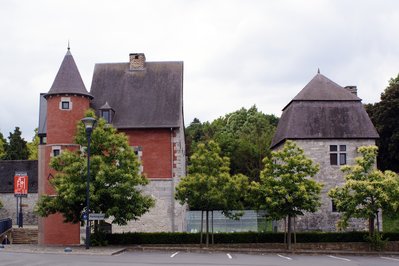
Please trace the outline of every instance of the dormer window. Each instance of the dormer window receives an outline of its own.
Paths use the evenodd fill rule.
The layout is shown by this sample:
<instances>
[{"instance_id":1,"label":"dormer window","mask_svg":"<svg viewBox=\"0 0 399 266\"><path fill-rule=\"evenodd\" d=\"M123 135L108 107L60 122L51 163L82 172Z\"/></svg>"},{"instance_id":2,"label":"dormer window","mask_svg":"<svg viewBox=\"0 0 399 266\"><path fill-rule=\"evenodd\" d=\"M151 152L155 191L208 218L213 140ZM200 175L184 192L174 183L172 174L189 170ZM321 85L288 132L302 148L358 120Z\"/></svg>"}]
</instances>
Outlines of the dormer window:
<instances>
[{"instance_id":1,"label":"dormer window","mask_svg":"<svg viewBox=\"0 0 399 266\"><path fill-rule=\"evenodd\" d=\"M112 108L108 103L107 101L100 109L99 107L100 112L100 116L109 124L111 124L112 123L115 111Z\"/></svg>"},{"instance_id":2,"label":"dormer window","mask_svg":"<svg viewBox=\"0 0 399 266\"><path fill-rule=\"evenodd\" d=\"M101 117L104 118L107 123L108 123L112 122L110 120L110 111L108 110L102 110L101 113Z\"/></svg>"}]
</instances>

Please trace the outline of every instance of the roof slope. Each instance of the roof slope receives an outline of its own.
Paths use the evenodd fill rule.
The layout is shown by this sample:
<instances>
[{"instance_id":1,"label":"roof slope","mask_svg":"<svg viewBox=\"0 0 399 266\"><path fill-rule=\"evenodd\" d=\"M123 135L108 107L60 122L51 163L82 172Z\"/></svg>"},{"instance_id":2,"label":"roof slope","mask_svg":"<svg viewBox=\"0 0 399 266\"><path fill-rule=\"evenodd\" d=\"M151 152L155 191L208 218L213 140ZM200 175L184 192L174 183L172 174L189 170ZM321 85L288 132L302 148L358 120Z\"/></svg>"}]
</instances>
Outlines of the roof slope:
<instances>
[{"instance_id":1,"label":"roof slope","mask_svg":"<svg viewBox=\"0 0 399 266\"><path fill-rule=\"evenodd\" d=\"M45 96L46 97L51 95L62 94L74 94L86 96L93 98L87 91L73 57L68 48L68 50L62 62L58 72L52 85L49 91Z\"/></svg>"},{"instance_id":2,"label":"roof slope","mask_svg":"<svg viewBox=\"0 0 399 266\"><path fill-rule=\"evenodd\" d=\"M92 107L97 111L107 102L111 106L115 113L112 123L116 128L139 128L150 127L154 128L165 127L179 127L182 121L183 87L183 62L146 62L144 70L129 70L129 63L97 64L95 66L92 83L91 93L94 97L92 103Z\"/></svg>"},{"instance_id":3,"label":"roof slope","mask_svg":"<svg viewBox=\"0 0 399 266\"><path fill-rule=\"evenodd\" d=\"M375 139L379 137L372 123L359 98L347 90L333 82L321 74L317 74L304 88L284 109L271 145L272 148L276 146L287 139Z\"/></svg>"}]
</instances>

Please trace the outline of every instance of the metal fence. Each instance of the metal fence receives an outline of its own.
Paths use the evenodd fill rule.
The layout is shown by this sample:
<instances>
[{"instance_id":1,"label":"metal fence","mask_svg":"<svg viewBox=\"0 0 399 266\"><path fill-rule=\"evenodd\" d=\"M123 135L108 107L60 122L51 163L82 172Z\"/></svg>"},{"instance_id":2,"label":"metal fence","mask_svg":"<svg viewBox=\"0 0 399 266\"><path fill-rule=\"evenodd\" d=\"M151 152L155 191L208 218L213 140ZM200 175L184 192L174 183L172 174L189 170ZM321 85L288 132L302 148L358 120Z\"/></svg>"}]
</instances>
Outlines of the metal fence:
<instances>
[{"instance_id":1,"label":"metal fence","mask_svg":"<svg viewBox=\"0 0 399 266\"><path fill-rule=\"evenodd\" d=\"M2 234L11 228L12 228L12 219L10 218L6 218L4 219L0 219L0 235Z\"/></svg>"}]
</instances>

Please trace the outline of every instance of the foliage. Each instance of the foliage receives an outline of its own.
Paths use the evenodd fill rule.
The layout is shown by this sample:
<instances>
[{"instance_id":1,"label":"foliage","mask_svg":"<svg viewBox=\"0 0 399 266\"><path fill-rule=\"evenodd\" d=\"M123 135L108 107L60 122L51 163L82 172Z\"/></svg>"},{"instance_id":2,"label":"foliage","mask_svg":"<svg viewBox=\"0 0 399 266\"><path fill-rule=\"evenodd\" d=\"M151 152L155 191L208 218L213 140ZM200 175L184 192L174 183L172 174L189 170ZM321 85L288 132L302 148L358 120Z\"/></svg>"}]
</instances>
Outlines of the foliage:
<instances>
[{"instance_id":1,"label":"foliage","mask_svg":"<svg viewBox=\"0 0 399 266\"><path fill-rule=\"evenodd\" d=\"M6 153L5 158L7 160L27 160L29 156L29 151L27 146L27 142L21 137L21 132L19 128L20 127L16 127L13 133L10 132L10 134L8 138L9 140L7 144L6 145L6 150L5 148Z\"/></svg>"},{"instance_id":2,"label":"foliage","mask_svg":"<svg viewBox=\"0 0 399 266\"><path fill-rule=\"evenodd\" d=\"M109 245L113 245L165 244L170 245L177 244L194 244L198 243L199 233L173 232L157 232L153 233L131 232L121 233L107 234L105 238ZM284 243L284 233L245 232L238 232L234 233L215 233L215 243L220 244L266 243ZM364 242L367 238L368 234L365 232L298 232L296 235L298 243L317 243L340 242ZM390 241L399 241L399 233L391 233L389 234L384 234L383 241L389 240Z\"/></svg>"},{"instance_id":3,"label":"foliage","mask_svg":"<svg viewBox=\"0 0 399 266\"><path fill-rule=\"evenodd\" d=\"M314 165L312 161L304 155L304 151L297 146L294 141L286 141L282 149L277 151L273 151L270 158L264 158L265 168L261 173L260 182L252 182L251 187L252 200L254 205L259 209L267 211L269 219L273 219L277 220L288 217L288 248L291 249L291 218L296 216L303 215L305 211L310 212L315 212L320 205L320 193L322 185L311 179L319 170L318 165Z\"/></svg>"},{"instance_id":4,"label":"foliage","mask_svg":"<svg viewBox=\"0 0 399 266\"><path fill-rule=\"evenodd\" d=\"M215 120L211 123L207 122L201 123L196 117L193 121L186 129L186 139L187 153L189 157L194 153L199 143L214 140L221 147L221 156L229 157L231 161L230 172L232 175L240 173L246 175L252 180L259 180L259 174L263 166L262 161L263 158L270 155L270 144L278 122L278 118L273 115L266 115L259 111L255 105L248 109L242 108L239 110L228 114Z\"/></svg>"},{"instance_id":5,"label":"foliage","mask_svg":"<svg viewBox=\"0 0 399 266\"><path fill-rule=\"evenodd\" d=\"M380 136L380 137L377 141L377 145L379 148L379 152L377 160L378 162L378 168L384 171L389 170L396 172L399 172L399 119L397 119L399 112L399 74L396 78L393 78L389 81L389 85L381 95L381 102L366 105L366 109L370 117Z\"/></svg>"},{"instance_id":6,"label":"foliage","mask_svg":"<svg viewBox=\"0 0 399 266\"><path fill-rule=\"evenodd\" d=\"M6 145L7 143L2 133L0 131L0 160L4 159L6 154Z\"/></svg>"},{"instance_id":7,"label":"foliage","mask_svg":"<svg viewBox=\"0 0 399 266\"><path fill-rule=\"evenodd\" d=\"M372 250L379 251L383 251L386 246L389 239L384 239L382 234L378 232L374 233L376 234L365 236L365 240L370 243L370 246Z\"/></svg>"},{"instance_id":8,"label":"foliage","mask_svg":"<svg viewBox=\"0 0 399 266\"><path fill-rule=\"evenodd\" d=\"M35 134L31 142L27 143L27 145L29 152L29 160L38 160L38 147L40 143L40 140L38 134L38 130L37 128L34 130Z\"/></svg>"},{"instance_id":9,"label":"foliage","mask_svg":"<svg viewBox=\"0 0 399 266\"><path fill-rule=\"evenodd\" d=\"M358 151L362 156L355 159L356 164L352 166L347 165L340 168L345 174L345 184L341 187L337 187L330 190L329 195L334 201L338 211L342 213L341 219L339 225L342 229L348 225L348 221L351 217L360 218L365 218L369 220L369 231L370 235L374 235L374 222L380 210L387 215L391 214L394 215L398 209L399 205L398 201L399 191L399 179L397 175L390 171L383 172L375 168L375 161L378 149L376 146L363 146L358 148Z\"/></svg>"},{"instance_id":10,"label":"foliage","mask_svg":"<svg viewBox=\"0 0 399 266\"><path fill-rule=\"evenodd\" d=\"M216 142L210 141L211 142L199 144L195 152L191 157L190 164L188 168L188 175L182 178L176 189L175 197L182 204L187 203L192 210L200 210L206 212L206 223L207 245L209 230L208 217L209 211L220 210L228 217L235 219L239 217L241 213L231 212L234 210L244 210L244 200L248 185L248 178L242 174L231 176L229 173L229 158L220 156L220 148Z\"/></svg>"},{"instance_id":11,"label":"foliage","mask_svg":"<svg viewBox=\"0 0 399 266\"><path fill-rule=\"evenodd\" d=\"M104 213L106 218L111 218L113 223L124 225L130 220L136 219L153 207L154 201L151 197L143 195L138 187L147 185L148 181L144 176L139 174L139 164L133 150L128 144L127 137L121 133L117 133L115 128L106 123L104 119L99 119L98 124L93 131L91 144L90 187L90 212ZM54 197L46 195L41 196L37 205L37 211L40 216L46 216L58 212L62 213L67 222L79 222L86 203L86 192L87 158L86 149L82 151L71 151L65 150L58 156L52 159L50 165L57 172L50 182L58 195ZM77 127L76 143L82 146L88 145L84 125L80 122ZM95 117L94 112L90 110L85 116Z\"/></svg>"}]
</instances>

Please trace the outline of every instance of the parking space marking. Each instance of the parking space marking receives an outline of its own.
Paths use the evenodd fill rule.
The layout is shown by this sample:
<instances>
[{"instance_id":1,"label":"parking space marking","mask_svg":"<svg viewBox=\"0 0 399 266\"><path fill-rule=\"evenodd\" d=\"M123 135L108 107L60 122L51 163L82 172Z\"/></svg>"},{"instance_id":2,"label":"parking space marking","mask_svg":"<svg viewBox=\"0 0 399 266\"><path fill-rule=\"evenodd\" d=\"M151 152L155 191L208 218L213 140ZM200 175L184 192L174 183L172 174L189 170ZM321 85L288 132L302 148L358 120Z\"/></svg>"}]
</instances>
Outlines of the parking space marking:
<instances>
[{"instance_id":1,"label":"parking space marking","mask_svg":"<svg viewBox=\"0 0 399 266\"><path fill-rule=\"evenodd\" d=\"M229 259L232 259L232 256L228 253L226 254Z\"/></svg>"},{"instance_id":2,"label":"parking space marking","mask_svg":"<svg viewBox=\"0 0 399 266\"><path fill-rule=\"evenodd\" d=\"M346 261L352 261L350 259L339 257L331 255L328 255L328 257L335 259Z\"/></svg>"},{"instance_id":3,"label":"parking space marking","mask_svg":"<svg viewBox=\"0 0 399 266\"><path fill-rule=\"evenodd\" d=\"M399 259L398 258L386 257L380 257L380 258L394 261L399 261Z\"/></svg>"},{"instance_id":4,"label":"parking space marking","mask_svg":"<svg viewBox=\"0 0 399 266\"><path fill-rule=\"evenodd\" d=\"M176 252L174 253L170 256L172 258L176 256L179 252Z\"/></svg>"},{"instance_id":5,"label":"parking space marking","mask_svg":"<svg viewBox=\"0 0 399 266\"><path fill-rule=\"evenodd\" d=\"M292 258L286 256L280 255L282 254L277 254L277 256L278 256L285 259L290 260L292 260Z\"/></svg>"}]
</instances>

